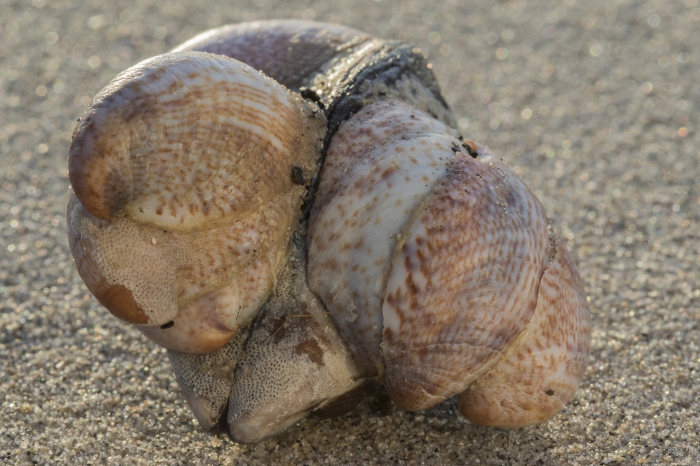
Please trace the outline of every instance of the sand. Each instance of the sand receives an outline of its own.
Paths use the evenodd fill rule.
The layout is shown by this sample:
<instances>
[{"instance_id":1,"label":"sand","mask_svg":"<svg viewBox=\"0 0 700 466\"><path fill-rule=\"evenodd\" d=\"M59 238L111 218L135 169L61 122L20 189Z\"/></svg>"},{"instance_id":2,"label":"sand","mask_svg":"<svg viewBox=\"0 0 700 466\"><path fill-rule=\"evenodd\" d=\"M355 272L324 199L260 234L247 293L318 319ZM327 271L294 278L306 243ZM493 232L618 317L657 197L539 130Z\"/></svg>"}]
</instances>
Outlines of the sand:
<instances>
[{"instance_id":1,"label":"sand","mask_svg":"<svg viewBox=\"0 0 700 466\"><path fill-rule=\"evenodd\" d=\"M700 130L700 34L700 6L697 0L652 1L578 0L552 1L286 1L193 2L155 1L0 0L0 464L166 464L359 464L581 464L699 464L700 278L698 239L700 228ZM454 399L426 412L401 412L382 396L371 397L348 415L328 420L308 418L276 438L254 445L236 445L223 433L204 433L190 414L162 350L109 315L87 291L74 268L66 241L67 148L75 122L93 95L117 73L143 59L166 51L203 30L228 23L267 18L302 18L344 23L384 37L412 42L426 51L465 136L486 144L518 172L538 195L574 256L585 283L593 319L592 356L580 391L559 415L542 425L514 430L479 427L461 419Z\"/></svg>"}]
</instances>

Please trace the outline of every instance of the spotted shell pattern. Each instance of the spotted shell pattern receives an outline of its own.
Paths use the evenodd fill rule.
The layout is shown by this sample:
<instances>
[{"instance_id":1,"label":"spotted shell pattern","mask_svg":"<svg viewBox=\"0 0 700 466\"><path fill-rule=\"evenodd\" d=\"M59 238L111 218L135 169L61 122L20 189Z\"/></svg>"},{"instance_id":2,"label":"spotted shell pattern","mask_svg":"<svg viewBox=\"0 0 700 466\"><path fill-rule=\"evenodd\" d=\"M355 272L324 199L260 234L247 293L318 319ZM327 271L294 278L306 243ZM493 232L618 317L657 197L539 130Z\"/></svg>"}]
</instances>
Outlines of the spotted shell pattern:
<instances>
[{"instance_id":1,"label":"spotted shell pattern","mask_svg":"<svg viewBox=\"0 0 700 466\"><path fill-rule=\"evenodd\" d=\"M581 279L567 250L547 218L541 203L518 175L484 146L461 137L422 54L404 44L382 40L346 27L303 21L266 21L229 26L204 33L170 53L149 59L122 73L94 98L75 130L68 160L72 189L68 204L69 241L78 271L96 298L119 318L136 325L148 338L169 349L168 356L191 409L203 427L212 428L224 414L234 440L252 443L276 434L313 410L337 411L358 401L369 385L381 382L395 403L403 409L423 411L457 394L463 416L480 424L514 428L544 421L559 412L579 386L589 357L590 317Z\"/></svg>"},{"instance_id":2,"label":"spotted shell pattern","mask_svg":"<svg viewBox=\"0 0 700 466\"><path fill-rule=\"evenodd\" d=\"M226 58L199 52L189 52L152 58L119 75L93 101L76 128L69 155L69 172L73 191L68 207L70 244L81 276L95 296L117 317L136 324L148 324L142 331L164 347L185 352L206 353L224 345L238 329L247 325L272 290L275 278L286 261L292 229L297 224L306 188L297 184L291 175L294 167L312 177L317 171L325 119L299 97L248 66ZM172 321L176 324L165 334L157 327Z\"/></svg>"}]
</instances>

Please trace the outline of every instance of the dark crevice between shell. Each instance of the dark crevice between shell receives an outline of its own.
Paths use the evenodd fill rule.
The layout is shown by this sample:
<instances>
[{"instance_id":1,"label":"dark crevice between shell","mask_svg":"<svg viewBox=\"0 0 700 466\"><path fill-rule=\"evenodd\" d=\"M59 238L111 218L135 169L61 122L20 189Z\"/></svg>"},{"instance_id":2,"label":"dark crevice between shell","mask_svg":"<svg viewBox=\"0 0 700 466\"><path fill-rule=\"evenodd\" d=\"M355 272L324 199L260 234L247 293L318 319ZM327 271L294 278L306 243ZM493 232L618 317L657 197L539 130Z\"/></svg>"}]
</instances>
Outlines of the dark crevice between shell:
<instances>
[{"instance_id":1,"label":"dark crevice between shell","mask_svg":"<svg viewBox=\"0 0 700 466\"><path fill-rule=\"evenodd\" d=\"M309 290L306 278L306 222L302 221L293 235L291 253L274 291L252 324L252 330L244 345L243 357L236 363L227 418L232 438L241 443L254 443L277 434L318 408L322 408L351 393L346 405L349 409L361 399L360 392L354 392L366 382L341 339L325 307L318 297Z\"/></svg>"},{"instance_id":2,"label":"dark crevice between shell","mask_svg":"<svg viewBox=\"0 0 700 466\"><path fill-rule=\"evenodd\" d=\"M227 411L230 434L234 440L246 443L259 441L277 433L314 410L322 417L344 414L360 402L372 387L371 379L359 373L355 374L356 386L332 399L312 400L290 416L278 415L273 423L258 432L255 425L243 433L237 426L250 424L253 409L240 409L235 387L253 368L244 361L255 351L264 351L260 344L261 338L284 340L286 331L303 333L310 330L299 327L288 329L279 326L280 318L299 312L299 303L310 297L300 298L294 280L301 274L306 283L306 229L309 216L320 180L320 173L330 142L340 126L367 105L377 101L390 99L401 100L418 107L449 126L455 127L456 123L449 107L442 96L437 81L424 56L419 50L409 45L394 41L384 41L366 36L358 44L337 50L332 58L314 69L303 71L304 77L292 76L290 83L281 78L280 83L300 92L301 97L319 106L307 117L315 118L316 112L323 113L328 121L319 168L315 174L291 172L294 182L310 187L302 206L303 214L292 240L292 252L283 273L278 278L277 289L267 301L250 327L240 353L235 361L228 361L235 366L231 382L211 381L221 385L227 382L232 389L229 403L215 402L220 418L215 419L193 410L203 428L210 429L226 417L220 415ZM219 43L204 40L179 49L221 52ZM193 380L178 374L178 379L192 408ZM174 356L169 352L174 369L178 373L176 361L187 360L189 365L198 358L205 359L210 355L199 356L189 355ZM255 41L262 36L243 29L231 35L235 40L250 36ZM309 290L307 283L305 288L327 314L327 310L318 297ZM235 48L231 58L244 59L234 52L241 50ZM275 23L270 22L270 33L274 33ZM330 318L326 315L326 319L337 332ZM304 319L303 325L312 319ZM314 345L308 343L307 350Z\"/></svg>"},{"instance_id":3,"label":"dark crevice between shell","mask_svg":"<svg viewBox=\"0 0 700 466\"><path fill-rule=\"evenodd\" d=\"M320 418L330 418L340 416L346 414L351 411L370 393L374 390L377 390L374 383L367 381L361 385L332 400L321 408L316 410L312 414Z\"/></svg>"},{"instance_id":4,"label":"dark crevice between shell","mask_svg":"<svg viewBox=\"0 0 700 466\"><path fill-rule=\"evenodd\" d=\"M228 411L229 396L234 377L235 365L243 357L245 344L251 334L252 326L248 326L237 334L223 347L209 354L201 355L184 353L168 350L167 353L177 380L194 415L203 429L210 430L226 417L221 415Z\"/></svg>"},{"instance_id":5,"label":"dark crevice between shell","mask_svg":"<svg viewBox=\"0 0 700 466\"><path fill-rule=\"evenodd\" d=\"M385 43L350 66L345 63L353 62L341 56L325 73L339 76L335 81L328 82L325 87L331 91L323 94L320 99L327 108L328 130L325 141L330 141L340 124L362 109L366 103L386 98L379 85L383 85L390 89L395 89L398 81L405 78L415 79L432 94L432 98L441 106L445 113L441 115L426 109L433 117L452 127L456 126L448 105L442 96L437 81L426 60L419 50L409 45L394 41ZM416 96L398 94L397 97L411 103Z\"/></svg>"},{"instance_id":6,"label":"dark crevice between shell","mask_svg":"<svg viewBox=\"0 0 700 466\"><path fill-rule=\"evenodd\" d=\"M419 50L409 45L398 42L385 42L366 55L355 60L350 59L345 55L336 58L328 65L315 74L338 76L335 80L324 83L325 91L319 96L314 89L314 94L327 119L327 130L323 145L319 175L322 170L326 155L332 139L342 123L348 120L370 103L388 98L386 89L393 91L391 97L416 105L416 95L406 95L405 90L398 88L398 83L403 79L418 83L429 92L428 96L440 109L439 115L424 105L422 109L430 113L433 117L451 127L456 127L456 123L449 107L442 96L436 77L428 67L427 61ZM309 191L304 216L308 218L320 180L320 176L316 176ZM308 82L313 82L313 76L308 78Z\"/></svg>"},{"instance_id":7,"label":"dark crevice between shell","mask_svg":"<svg viewBox=\"0 0 700 466\"><path fill-rule=\"evenodd\" d=\"M405 101L429 113L433 117L451 127L456 128L456 123L449 106L442 95L436 78L422 52L413 46L397 41L384 41L347 27L330 25L308 21L263 21L256 23L225 26L200 40L195 39L174 49L218 53L227 52L229 57L246 62L257 40L263 48L270 36L277 34L284 38L288 34L290 41L287 46L294 48L301 35L308 38L345 36L346 41L353 32L358 35L341 47L333 48L330 39L314 42L313 52L320 57L332 57L324 62L310 62L311 69L297 71L300 75L289 76L282 74L279 78L279 83L298 93L305 99L316 104L319 112L323 112L327 120L327 131L324 139L319 169L313 177L308 174L304 174L310 187L304 202L304 219L308 218L319 183L319 175L331 140L342 123L348 120L365 106L379 100L393 99ZM400 89L400 82L416 84L425 95L417 96L414 89ZM274 60L274 54L268 50L261 50L259 55ZM252 41L243 48L239 42Z\"/></svg>"}]
</instances>

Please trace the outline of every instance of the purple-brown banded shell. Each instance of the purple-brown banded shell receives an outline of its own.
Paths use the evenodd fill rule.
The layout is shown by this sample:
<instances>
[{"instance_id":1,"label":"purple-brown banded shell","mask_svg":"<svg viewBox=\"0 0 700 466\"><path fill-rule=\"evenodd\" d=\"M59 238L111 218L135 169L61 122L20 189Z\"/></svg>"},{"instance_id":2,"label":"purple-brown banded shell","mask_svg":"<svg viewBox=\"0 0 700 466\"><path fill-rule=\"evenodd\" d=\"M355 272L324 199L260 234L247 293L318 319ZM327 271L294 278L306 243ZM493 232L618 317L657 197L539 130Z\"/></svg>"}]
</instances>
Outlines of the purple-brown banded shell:
<instances>
[{"instance_id":1,"label":"purple-brown banded shell","mask_svg":"<svg viewBox=\"0 0 700 466\"><path fill-rule=\"evenodd\" d=\"M590 339L590 317L582 284L570 255L549 222L541 204L516 173L482 145L466 140L454 129L454 119L422 54L403 43L382 40L346 27L301 21L270 21L228 26L204 33L167 54L143 62L118 76L95 98L76 128L68 162L73 192L68 207L70 245L79 271L92 293L115 315L136 325L148 337L169 349L169 358L193 412L203 427L212 428L224 414L234 440L251 443L273 435L312 411L338 412L354 405L371 384L381 382L400 408L422 411L458 394L462 414L476 423L507 427L525 426L551 418L573 396L587 364Z\"/></svg>"}]
</instances>

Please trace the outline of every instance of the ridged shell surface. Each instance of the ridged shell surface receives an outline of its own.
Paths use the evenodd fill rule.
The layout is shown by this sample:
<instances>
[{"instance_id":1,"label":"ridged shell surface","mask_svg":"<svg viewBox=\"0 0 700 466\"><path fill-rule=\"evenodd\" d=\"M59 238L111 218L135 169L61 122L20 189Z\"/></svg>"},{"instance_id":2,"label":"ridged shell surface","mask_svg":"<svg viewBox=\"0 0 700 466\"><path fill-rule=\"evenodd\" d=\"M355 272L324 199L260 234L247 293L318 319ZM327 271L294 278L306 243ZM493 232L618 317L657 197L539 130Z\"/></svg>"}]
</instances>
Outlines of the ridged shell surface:
<instances>
[{"instance_id":1,"label":"ridged shell surface","mask_svg":"<svg viewBox=\"0 0 700 466\"><path fill-rule=\"evenodd\" d=\"M454 156L453 147L462 143L453 130L418 109L400 101L384 101L366 107L342 126L333 138L327 154L310 220L309 241L309 281L311 289L321 297L333 316L345 341L350 345L361 367L373 376L384 372L383 363L380 354L383 327L382 306L387 275L391 266L391 257L407 221L438 180L444 177Z\"/></svg>"},{"instance_id":2,"label":"ridged shell surface","mask_svg":"<svg viewBox=\"0 0 700 466\"><path fill-rule=\"evenodd\" d=\"M277 273L286 260L290 236L301 214L299 209L308 189L292 176L295 170L311 180L317 171L325 125L323 116L300 98L248 66L229 58L196 52L157 56L121 74L94 99L75 131L69 159L70 176L75 195L69 203L70 243L80 274L96 297L115 315L130 322L164 327L143 329L147 335L168 348L186 352L208 352L224 344L241 325L246 325L271 291ZM186 316L197 315L199 322Z\"/></svg>"},{"instance_id":3,"label":"ridged shell surface","mask_svg":"<svg viewBox=\"0 0 700 466\"><path fill-rule=\"evenodd\" d=\"M499 360L510 344L526 326L535 310L539 285L549 253L548 222L542 205L517 175L485 148L476 146L478 157L457 152L447 175L441 179L407 228L403 241L397 246L383 304L384 329L382 350L387 368L384 382L392 398L401 408L414 410L426 409L464 390Z\"/></svg>"},{"instance_id":4,"label":"ridged shell surface","mask_svg":"<svg viewBox=\"0 0 700 466\"><path fill-rule=\"evenodd\" d=\"M298 90L301 86L313 84L313 79L328 62L341 58L375 38L369 34L341 25L333 25L311 21L289 20L270 20L228 25L208 31L197 36L177 47L172 51L182 51L195 50L228 56L239 60L264 73L271 78L293 90Z\"/></svg>"},{"instance_id":5,"label":"ridged shell surface","mask_svg":"<svg viewBox=\"0 0 700 466\"><path fill-rule=\"evenodd\" d=\"M591 320L583 285L569 252L553 230L551 234L552 252L539 287L537 307L527 327L509 347L498 364L460 396L460 410L465 417L475 423L484 425L515 428L544 422L561 410L566 403L572 399L582 379L589 359Z\"/></svg>"},{"instance_id":6,"label":"ridged shell surface","mask_svg":"<svg viewBox=\"0 0 700 466\"><path fill-rule=\"evenodd\" d=\"M549 223L542 206L521 179L487 148L462 138L424 55L408 44L385 41L347 27L304 21L263 21L222 27L197 36L171 53L149 59L120 74L98 94L79 121L68 156L72 188L68 204L69 243L79 273L96 298L117 317L135 324L145 335L166 348L188 403L203 428L213 428L224 415L234 440L254 443L282 431L313 410L352 407L372 383L381 382L401 409L424 410L458 394L462 414L475 423L514 428L547 420L570 400L582 378L589 355L590 316L582 283L569 253Z\"/></svg>"},{"instance_id":7,"label":"ridged shell surface","mask_svg":"<svg viewBox=\"0 0 700 466\"><path fill-rule=\"evenodd\" d=\"M484 147L461 139L454 131L412 106L395 100L370 104L340 127L329 148L310 221L309 248L309 284L324 302L365 373L382 377L393 400L403 409L423 410L463 391L497 364L527 327L539 301L543 303L556 291L549 288L561 279L551 280L555 266L543 280L550 255L558 258L543 207L519 177ZM584 316L588 311L565 293L583 296L579 282L572 279L554 305L558 311ZM568 334L575 341L585 341L585 328L572 328ZM559 268L571 274L571 263Z\"/></svg>"},{"instance_id":8,"label":"ridged shell surface","mask_svg":"<svg viewBox=\"0 0 700 466\"><path fill-rule=\"evenodd\" d=\"M122 73L95 98L76 129L69 157L70 180L76 195L91 214L109 220L122 211L135 220L171 231L187 231L224 224L264 208L265 203L295 187L288 167L295 165L310 171L317 159L299 148L311 132L300 105L301 99L247 65L225 57L197 52L165 54L145 61Z\"/></svg>"}]
</instances>

